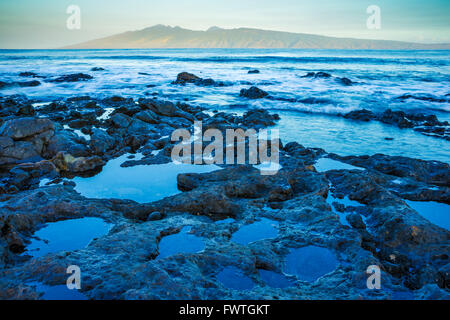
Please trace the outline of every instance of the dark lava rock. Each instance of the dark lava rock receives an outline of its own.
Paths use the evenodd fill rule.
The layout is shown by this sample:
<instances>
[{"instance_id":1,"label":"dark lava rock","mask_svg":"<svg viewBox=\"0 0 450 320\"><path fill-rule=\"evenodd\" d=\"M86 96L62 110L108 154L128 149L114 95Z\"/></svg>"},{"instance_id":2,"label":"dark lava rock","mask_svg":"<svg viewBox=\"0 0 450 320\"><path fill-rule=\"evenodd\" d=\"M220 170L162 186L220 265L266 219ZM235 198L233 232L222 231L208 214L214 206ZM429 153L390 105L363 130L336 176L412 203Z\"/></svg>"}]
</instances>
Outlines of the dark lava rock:
<instances>
[{"instance_id":1,"label":"dark lava rock","mask_svg":"<svg viewBox=\"0 0 450 320\"><path fill-rule=\"evenodd\" d=\"M135 115L136 118L143 121L147 123L154 124L159 123L159 118L155 113L150 110L144 110L146 111L141 111Z\"/></svg>"},{"instance_id":2,"label":"dark lava rock","mask_svg":"<svg viewBox=\"0 0 450 320\"><path fill-rule=\"evenodd\" d=\"M0 128L0 147L0 165L16 163L28 159L33 159L40 160L44 150L54 133L54 125L49 119L27 118L20 118L6 121L3 124Z\"/></svg>"},{"instance_id":3,"label":"dark lava rock","mask_svg":"<svg viewBox=\"0 0 450 320\"><path fill-rule=\"evenodd\" d=\"M39 81L35 80L31 81L21 82L17 82L17 85L21 87L32 87L39 86L41 83Z\"/></svg>"},{"instance_id":4,"label":"dark lava rock","mask_svg":"<svg viewBox=\"0 0 450 320\"><path fill-rule=\"evenodd\" d=\"M248 89L242 89L240 92L240 96L243 97L250 99L259 99L267 97L269 94L266 92L258 88L253 86Z\"/></svg>"},{"instance_id":5,"label":"dark lava rock","mask_svg":"<svg viewBox=\"0 0 450 320\"><path fill-rule=\"evenodd\" d=\"M147 221L154 221L161 220L163 217L161 213L157 211L150 213L147 219Z\"/></svg>"},{"instance_id":6,"label":"dark lava rock","mask_svg":"<svg viewBox=\"0 0 450 320\"><path fill-rule=\"evenodd\" d=\"M343 85L348 86L350 86L354 84L351 80L345 77L341 78L337 77L339 78L336 78L336 81Z\"/></svg>"},{"instance_id":7,"label":"dark lava rock","mask_svg":"<svg viewBox=\"0 0 450 320\"><path fill-rule=\"evenodd\" d=\"M333 155L333 158L356 166L374 170L386 174L404 178L408 177L420 182L425 182L427 184L450 187L450 166L446 163L435 161L427 161L398 156L391 156L380 154L376 154L372 156L350 156L342 157Z\"/></svg>"},{"instance_id":8,"label":"dark lava rock","mask_svg":"<svg viewBox=\"0 0 450 320\"><path fill-rule=\"evenodd\" d=\"M79 173L93 170L104 165L104 161L100 157L96 156L86 158L84 157L79 157L77 158L66 152L59 152L52 161L55 165L60 171L66 171L72 173Z\"/></svg>"},{"instance_id":9,"label":"dark lava rock","mask_svg":"<svg viewBox=\"0 0 450 320\"><path fill-rule=\"evenodd\" d=\"M41 84L40 82L36 80L31 80L33 81L15 82L8 83L4 82L0 82L0 88L9 87L13 87L17 86L22 87L33 87L38 86Z\"/></svg>"},{"instance_id":10,"label":"dark lava rock","mask_svg":"<svg viewBox=\"0 0 450 320\"><path fill-rule=\"evenodd\" d=\"M365 229L366 227L366 226L361 217L358 213L351 213L346 216L346 220L348 221L351 226L357 229Z\"/></svg>"},{"instance_id":11,"label":"dark lava rock","mask_svg":"<svg viewBox=\"0 0 450 320\"><path fill-rule=\"evenodd\" d=\"M185 85L186 83L190 83L194 84L198 86L207 87L211 86L220 87L231 85L231 84L220 81L213 81L215 80L209 78L205 79L198 77L194 74L186 72L183 72L179 74L178 73L177 80L172 82L172 84Z\"/></svg>"},{"instance_id":12,"label":"dark lava rock","mask_svg":"<svg viewBox=\"0 0 450 320\"><path fill-rule=\"evenodd\" d=\"M214 80L209 78L205 79L199 77L193 74L185 72L181 73L177 75L177 80L172 82L172 84L183 85L190 83L194 84L198 86L216 86L220 87L228 85L227 84L223 82L217 82Z\"/></svg>"},{"instance_id":13,"label":"dark lava rock","mask_svg":"<svg viewBox=\"0 0 450 320\"><path fill-rule=\"evenodd\" d=\"M68 102L72 102L87 101L91 100L91 97L89 96L77 96L75 97L71 97L67 99Z\"/></svg>"},{"instance_id":14,"label":"dark lava rock","mask_svg":"<svg viewBox=\"0 0 450 320\"><path fill-rule=\"evenodd\" d=\"M76 73L78 74L74 74L64 75L48 81L51 82L60 83L63 82L72 82L85 81L93 79L94 78L90 75L81 73Z\"/></svg>"},{"instance_id":15,"label":"dark lava rock","mask_svg":"<svg viewBox=\"0 0 450 320\"><path fill-rule=\"evenodd\" d=\"M406 116L405 112L401 111L393 111L390 109L388 109L380 115L379 120L384 123L389 124L394 124L398 126L400 128L410 128L414 127L414 123L410 120Z\"/></svg>"},{"instance_id":16,"label":"dark lava rock","mask_svg":"<svg viewBox=\"0 0 450 320\"><path fill-rule=\"evenodd\" d=\"M376 115L371 111L366 109L361 109L363 110L358 110L352 111L344 115L344 118L355 120L365 121L369 121L375 119L376 119Z\"/></svg>"},{"instance_id":17,"label":"dark lava rock","mask_svg":"<svg viewBox=\"0 0 450 320\"><path fill-rule=\"evenodd\" d=\"M88 156L90 152L85 144L84 145L78 135L68 130L61 130L55 132L53 136L49 139L43 152L43 156L48 159L49 159L57 155L61 151L71 152L69 153L76 157L81 157Z\"/></svg>"},{"instance_id":18,"label":"dark lava rock","mask_svg":"<svg viewBox=\"0 0 450 320\"><path fill-rule=\"evenodd\" d=\"M363 109L361 110L352 111L344 115L344 118L365 121L376 120L390 125L394 125L400 128L414 128L414 130L426 135L450 140L450 129L448 121L443 122L439 121L436 115L429 114L427 115L420 113L412 113L408 114L402 111L392 111L390 108L381 113L376 114L369 110Z\"/></svg>"},{"instance_id":19,"label":"dark lava rock","mask_svg":"<svg viewBox=\"0 0 450 320\"><path fill-rule=\"evenodd\" d=\"M411 99L424 101L440 103L445 103L450 101L450 100L443 98L437 98L433 96L429 95L420 95L404 94L404 95L397 97L394 99L401 100L406 100Z\"/></svg>"},{"instance_id":20,"label":"dark lava rock","mask_svg":"<svg viewBox=\"0 0 450 320\"><path fill-rule=\"evenodd\" d=\"M280 119L278 115L279 114L270 114L267 110L259 109L253 109L255 110L250 110L246 112L243 116L243 122L246 126L255 127L259 126L266 127L272 126L275 125L275 121L279 120Z\"/></svg>"},{"instance_id":21,"label":"dark lava rock","mask_svg":"<svg viewBox=\"0 0 450 320\"><path fill-rule=\"evenodd\" d=\"M101 67L95 67L91 68L91 71L105 71L105 69Z\"/></svg>"},{"instance_id":22,"label":"dark lava rock","mask_svg":"<svg viewBox=\"0 0 450 320\"><path fill-rule=\"evenodd\" d=\"M31 136L50 130L54 130L54 125L49 119L43 119L27 117L17 119L9 120L3 123L3 124L0 128L0 136L9 137L16 140L22 139Z\"/></svg>"},{"instance_id":23,"label":"dark lava rock","mask_svg":"<svg viewBox=\"0 0 450 320\"><path fill-rule=\"evenodd\" d=\"M22 72L18 74L20 75L18 76L25 77L40 78L44 78L46 77L40 76L37 74L33 72Z\"/></svg>"},{"instance_id":24,"label":"dark lava rock","mask_svg":"<svg viewBox=\"0 0 450 320\"><path fill-rule=\"evenodd\" d=\"M149 113L145 118L151 122L150 118L153 118L155 122L157 119L157 117L155 114L162 116L173 117L180 117L188 120L194 122L194 116L187 112L181 109L170 101L159 100L155 99L150 99L140 98L139 101L139 105L144 109L148 109L156 114ZM142 113L140 116L144 116Z\"/></svg>"},{"instance_id":25,"label":"dark lava rock","mask_svg":"<svg viewBox=\"0 0 450 320\"><path fill-rule=\"evenodd\" d=\"M248 74L259 74L260 72L260 71L256 69L254 70L250 70L249 69Z\"/></svg>"},{"instance_id":26,"label":"dark lava rock","mask_svg":"<svg viewBox=\"0 0 450 320\"><path fill-rule=\"evenodd\" d=\"M331 74L324 72L309 72L305 75L301 77L318 78L330 78L331 76Z\"/></svg>"},{"instance_id":27,"label":"dark lava rock","mask_svg":"<svg viewBox=\"0 0 450 320\"><path fill-rule=\"evenodd\" d=\"M117 143L115 139L106 132L102 130L95 128L92 131L91 138L89 142L89 145L94 154L101 155L105 154L108 151L114 148L116 144Z\"/></svg>"},{"instance_id":28,"label":"dark lava rock","mask_svg":"<svg viewBox=\"0 0 450 320\"><path fill-rule=\"evenodd\" d=\"M201 78L193 74L186 72L182 72L177 75L177 80L173 83L175 84L179 84L194 83L200 80L201 80Z\"/></svg>"}]
</instances>

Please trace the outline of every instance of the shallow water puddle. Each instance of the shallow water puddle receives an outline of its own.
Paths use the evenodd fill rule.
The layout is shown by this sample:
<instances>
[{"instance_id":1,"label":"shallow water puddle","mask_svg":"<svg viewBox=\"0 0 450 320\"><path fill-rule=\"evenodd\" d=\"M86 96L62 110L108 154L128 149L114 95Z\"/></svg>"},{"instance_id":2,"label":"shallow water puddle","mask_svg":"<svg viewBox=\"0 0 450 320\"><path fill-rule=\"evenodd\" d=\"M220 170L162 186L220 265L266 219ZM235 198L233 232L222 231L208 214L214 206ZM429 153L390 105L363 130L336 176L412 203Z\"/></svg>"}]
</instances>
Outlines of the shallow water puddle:
<instances>
[{"instance_id":1,"label":"shallow water puddle","mask_svg":"<svg viewBox=\"0 0 450 320\"><path fill-rule=\"evenodd\" d=\"M217 224L225 224L232 223L236 222L236 220L232 218L227 218L225 219L216 221L216 222L213 223Z\"/></svg>"},{"instance_id":2,"label":"shallow water puddle","mask_svg":"<svg viewBox=\"0 0 450 320\"><path fill-rule=\"evenodd\" d=\"M294 285L292 281L284 275L282 274L271 271L264 270L260 269L259 272L261 279L269 285L270 287L275 288L285 288L290 287Z\"/></svg>"},{"instance_id":3,"label":"shallow water puddle","mask_svg":"<svg viewBox=\"0 0 450 320\"><path fill-rule=\"evenodd\" d=\"M232 266L228 266L221 271L217 274L216 279L220 281L224 286L231 289L240 290L245 290L252 289L255 285L251 278L243 274L242 270Z\"/></svg>"},{"instance_id":4,"label":"shallow water puddle","mask_svg":"<svg viewBox=\"0 0 450 320\"><path fill-rule=\"evenodd\" d=\"M364 170L366 169L354 166L353 166L343 162L334 160L329 158L319 158L314 165L314 166L318 172L325 172L331 170Z\"/></svg>"},{"instance_id":5,"label":"shallow water puddle","mask_svg":"<svg viewBox=\"0 0 450 320\"><path fill-rule=\"evenodd\" d=\"M256 241L264 239L269 239L276 238L278 234L278 231L276 227L278 227L278 222L266 218L262 218L261 220L248 225L242 227L231 236L231 241L244 245Z\"/></svg>"},{"instance_id":6,"label":"shallow water puddle","mask_svg":"<svg viewBox=\"0 0 450 320\"><path fill-rule=\"evenodd\" d=\"M77 177L72 180L76 183L75 190L84 196L90 198L106 198L127 199L142 203L151 202L180 193L177 186L177 175L183 173L205 173L222 169L218 166L214 165L202 165L167 163L168 164L145 165L138 165L130 167L122 167L119 165L128 160L129 153L118 158L111 160L105 165L100 173L95 176L87 178Z\"/></svg>"},{"instance_id":7,"label":"shallow water puddle","mask_svg":"<svg viewBox=\"0 0 450 320\"><path fill-rule=\"evenodd\" d=\"M431 201L415 201L405 200L406 204L419 213L419 214L432 223L443 228L450 230L450 205Z\"/></svg>"},{"instance_id":8,"label":"shallow water puddle","mask_svg":"<svg viewBox=\"0 0 450 320\"><path fill-rule=\"evenodd\" d=\"M36 291L44 294L39 298L46 300L87 300L87 297L76 289L72 290L68 289L66 285L60 285L50 286L42 284L38 282L34 282L26 284L30 286L36 286Z\"/></svg>"},{"instance_id":9,"label":"shallow water puddle","mask_svg":"<svg viewBox=\"0 0 450 320\"><path fill-rule=\"evenodd\" d=\"M351 226L348 222L346 218L346 217L348 213L346 212L341 212L337 210L336 209L333 204L333 202L336 202L347 207L351 206L353 207L357 207L362 206L359 202L351 200L346 196L342 199L333 196L331 191L329 191L328 194L326 201L331 206L333 213L337 214L339 216L340 224L352 227Z\"/></svg>"},{"instance_id":10,"label":"shallow water puddle","mask_svg":"<svg viewBox=\"0 0 450 320\"><path fill-rule=\"evenodd\" d=\"M182 228L180 232L175 234L169 235L162 238L159 244L159 254L155 259L162 259L176 254L183 253L195 253L199 252L203 250L205 246L203 239L192 234L190 234L191 228L187 226Z\"/></svg>"},{"instance_id":11,"label":"shallow water puddle","mask_svg":"<svg viewBox=\"0 0 450 320\"><path fill-rule=\"evenodd\" d=\"M338 265L338 261L333 252L328 249L316 246L308 246L296 249L291 249L289 254L285 257L285 264L284 273L296 276L299 280L313 282L325 275L335 270Z\"/></svg>"},{"instance_id":12,"label":"shallow water puddle","mask_svg":"<svg viewBox=\"0 0 450 320\"><path fill-rule=\"evenodd\" d=\"M100 237L108 233L112 226L111 224L104 221L103 219L91 217L84 218L67 220L49 223L41 229L35 232L34 236L35 236L42 240L32 239L30 244L26 248L25 254L30 255L35 258L43 256L49 253L54 253L62 251L71 251L81 249L85 247L90 243L92 239Z\"/></svg>"}]
</instances>

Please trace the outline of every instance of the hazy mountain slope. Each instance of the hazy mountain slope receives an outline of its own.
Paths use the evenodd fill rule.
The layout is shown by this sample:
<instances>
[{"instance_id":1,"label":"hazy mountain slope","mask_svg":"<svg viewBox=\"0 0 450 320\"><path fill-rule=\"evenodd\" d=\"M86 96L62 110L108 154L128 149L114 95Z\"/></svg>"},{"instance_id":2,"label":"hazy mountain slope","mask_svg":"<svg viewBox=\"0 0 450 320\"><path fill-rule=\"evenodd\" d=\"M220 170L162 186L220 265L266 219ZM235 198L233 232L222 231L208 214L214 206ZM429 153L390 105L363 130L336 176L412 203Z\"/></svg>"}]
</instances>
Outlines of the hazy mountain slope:
<instances>
[{"instance_id":1,"label":"hazy mountain slope","mask_svg":"<svg viewBox=\"0 0 450 320\"><path fill-rule=\"evenodd\" d=\"M306 34L292 33L245 28L231 29L224 29L213 27L206 31L196 31L175 27L158 25L137 31L131 31L66 47L66 49L108 49L131 48L297 48L320 49L450 49L450 44L423 44L394 41L354 39L348 38L337 38Z\"/></svg>"}]
</instances>

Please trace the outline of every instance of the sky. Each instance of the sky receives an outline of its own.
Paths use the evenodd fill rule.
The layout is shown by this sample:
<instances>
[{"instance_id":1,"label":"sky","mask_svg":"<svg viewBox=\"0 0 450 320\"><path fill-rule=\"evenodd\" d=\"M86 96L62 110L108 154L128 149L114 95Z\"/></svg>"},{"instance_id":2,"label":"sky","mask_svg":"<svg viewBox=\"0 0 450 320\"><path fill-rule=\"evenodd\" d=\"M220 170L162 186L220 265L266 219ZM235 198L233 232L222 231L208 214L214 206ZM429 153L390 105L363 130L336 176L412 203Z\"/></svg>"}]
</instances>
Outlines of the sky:
<instances>
[{"instance_id":1,"label":"sky","mask_svg":"<svg viewBox=\"0 0 450 320\"><path fill-rule=\"evenodd\" d=\"M262 29L355 38L395 40L428 43L450 43L450 0L291 0L228 0L224 1L212 0L0 0L0 48L56 48L123 32L142 29L157 24L176 26L196 30L205 30L212 26L227 28L249 27ZM71 30L67 28L67 19L71 16L65 12L70 5L77 5L80 9L81 29ZM380 7L381 29L368 29L366 22L369 16L366 10L371 4Z\"/></svg>"}]
</instances>

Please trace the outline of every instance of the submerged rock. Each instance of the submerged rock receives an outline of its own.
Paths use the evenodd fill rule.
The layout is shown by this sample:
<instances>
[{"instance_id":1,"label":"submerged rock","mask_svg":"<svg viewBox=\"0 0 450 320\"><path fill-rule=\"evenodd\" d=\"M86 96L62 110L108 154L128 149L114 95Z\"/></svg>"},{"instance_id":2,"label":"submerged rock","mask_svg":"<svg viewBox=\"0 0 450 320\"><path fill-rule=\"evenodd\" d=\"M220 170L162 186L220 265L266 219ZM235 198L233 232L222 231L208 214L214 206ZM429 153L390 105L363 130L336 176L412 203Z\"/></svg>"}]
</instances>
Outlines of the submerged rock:
<instances>
[{"instance_id":1,"label":"submerged rock","mask_svg":"<svg viewBox=\"0 0 450 320\"><path fill-rule=\"evenodd\" d=\"M36 80L31 80L33 81L25 81L21 82L21 81L7 83L7 82L0 81L0 90L1 88L10 87L33 87L41 85L41 83L40 82Z\"/></svg>"}]
</instances>

